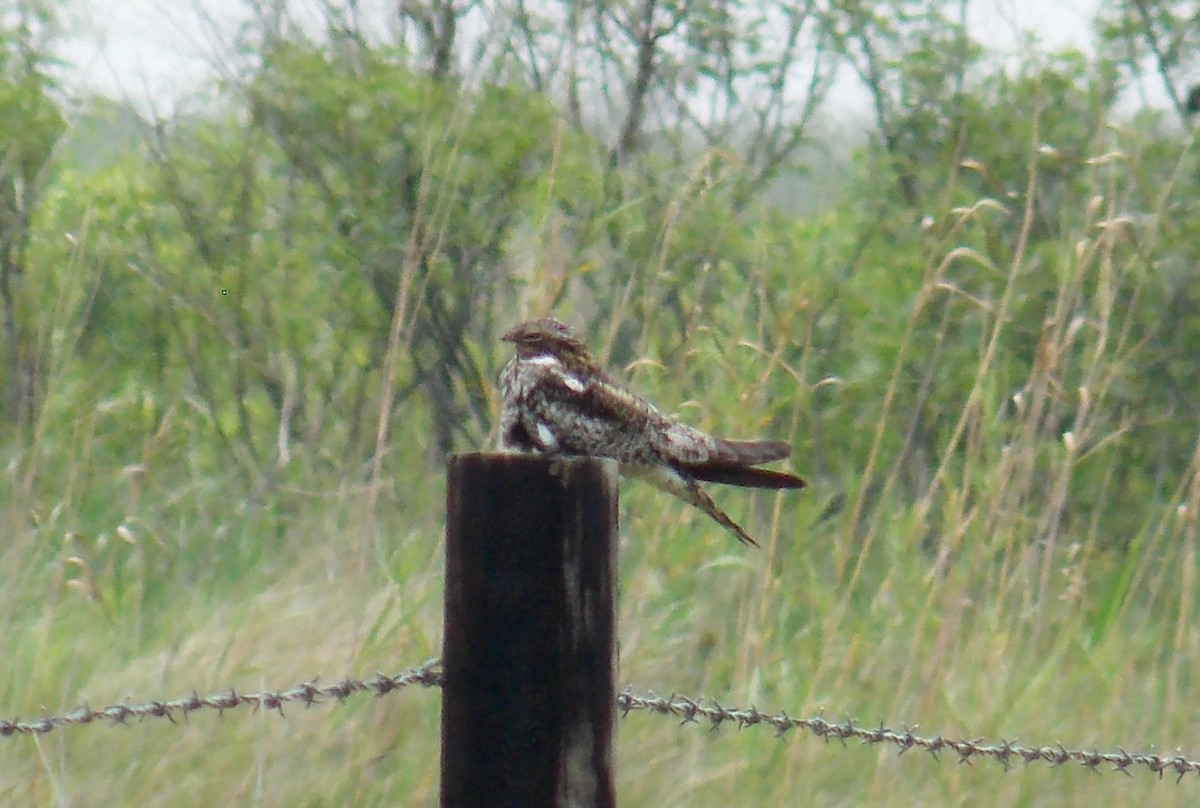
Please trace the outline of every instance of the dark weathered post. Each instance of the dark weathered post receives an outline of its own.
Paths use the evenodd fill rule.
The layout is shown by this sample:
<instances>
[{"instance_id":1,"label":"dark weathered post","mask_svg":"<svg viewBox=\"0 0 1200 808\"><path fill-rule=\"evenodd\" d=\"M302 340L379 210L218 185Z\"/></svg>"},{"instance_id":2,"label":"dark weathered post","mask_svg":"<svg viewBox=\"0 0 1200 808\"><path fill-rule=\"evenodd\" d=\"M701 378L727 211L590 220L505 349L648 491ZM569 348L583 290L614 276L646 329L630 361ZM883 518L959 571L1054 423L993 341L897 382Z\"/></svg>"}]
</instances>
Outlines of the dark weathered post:
<instances>
[{"instance_id":1,"label":"dark weathered post","mask_svg":"<svg viewBox=\"0 0 1200 808\"><path fill-rule=\"evenodd\" d=\"M617 529L617 464L594 458L545 458L540 456L473 454L452 457L449 466L442 721L441 808L575 806L615 806L611 748L615 713L615 540Z\"/></svg>"}]
</instances>

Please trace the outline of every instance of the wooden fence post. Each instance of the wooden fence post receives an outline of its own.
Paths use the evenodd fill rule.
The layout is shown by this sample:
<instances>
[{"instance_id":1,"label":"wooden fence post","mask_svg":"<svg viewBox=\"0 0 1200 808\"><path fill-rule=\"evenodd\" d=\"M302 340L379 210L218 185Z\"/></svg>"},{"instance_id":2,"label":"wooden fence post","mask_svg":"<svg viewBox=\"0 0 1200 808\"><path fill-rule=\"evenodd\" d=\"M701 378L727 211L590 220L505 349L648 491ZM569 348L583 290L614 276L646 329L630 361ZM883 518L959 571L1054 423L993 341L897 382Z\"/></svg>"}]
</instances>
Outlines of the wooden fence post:
<instances>
[{"instance_id":1,"label":"wooden fence post","mask_svg":"<svg viewBox=\"0 0 1200 808\"><path fill-rule=\"evenodd\" d=\"M444 646L443 650L441 808L576 806L607 808L616 805L612 767L612 736L615 719L615 617L617 505L617 466L614 461L594 458L550 458L528 455L469 454L450 458L448 482Z\"/></svg>"}]
</instances>

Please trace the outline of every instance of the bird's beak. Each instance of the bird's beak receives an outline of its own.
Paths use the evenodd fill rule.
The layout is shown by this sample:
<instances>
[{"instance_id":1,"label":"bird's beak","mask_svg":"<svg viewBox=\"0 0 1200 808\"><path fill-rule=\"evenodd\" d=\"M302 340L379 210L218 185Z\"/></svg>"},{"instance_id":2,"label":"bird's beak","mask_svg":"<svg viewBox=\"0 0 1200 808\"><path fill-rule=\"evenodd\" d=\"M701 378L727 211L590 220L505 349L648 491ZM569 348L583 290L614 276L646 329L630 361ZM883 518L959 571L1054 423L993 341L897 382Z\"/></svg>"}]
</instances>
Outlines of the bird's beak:
<instances>
[{"instance_id":1,"label":"bird's beak","mask_svg":"<svg viewBox=\"0 0 1200 808\"><path fill-rule=\"evenodd\" d=\"M516 341L516 329L514 328L504 334L500 337L501 341L505 341L515 343Z\"/></svg>"}]
</instances>

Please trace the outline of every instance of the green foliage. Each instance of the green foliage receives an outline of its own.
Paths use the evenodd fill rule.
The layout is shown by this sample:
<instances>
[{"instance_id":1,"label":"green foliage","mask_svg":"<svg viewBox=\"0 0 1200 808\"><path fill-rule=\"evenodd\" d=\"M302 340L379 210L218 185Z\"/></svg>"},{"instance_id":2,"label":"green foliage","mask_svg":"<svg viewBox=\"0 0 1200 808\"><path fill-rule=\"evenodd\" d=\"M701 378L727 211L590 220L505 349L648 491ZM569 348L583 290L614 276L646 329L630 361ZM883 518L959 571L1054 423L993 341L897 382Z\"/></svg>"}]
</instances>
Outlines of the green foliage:
<instances>
[{"instance_id":1,"label":"green foliage","mask_svg":"<svg viewBox=\"0 0 1200 808\"><path fill-rule=\"evenodd\" d=\"M53 62L46 49L40 47L35 31L53 27L48 13L36 3L18 7L0 29L0 115L6 124L0 138L0 317L4 330L4 351L0 367L0 412L3 416L1 433L27 439L38 401L45 391L38 377L38 366L46 359L34 325L38 312L30 306L28 283L25 279L27 247L32 236L30 223L46 184L51 181L52 155L66 124L54 96L55 86L49 72Z\"/></svg>"},{"instance_id":2,"label":"green foliage","mask_svg":"<svg viewBox=\"0 0 1200 808\"><path fill-rule=\"evenodd\" d=\"M465 436L478 440L486 408L486 390L467 342L480 333L486 314L509 305L514 295L505 264L510 239L527 224L523 211L546 203L544 182L537 167L550 161L561 139L548 103L516 87L491 86L472 93L409 71L399 51L358 48L329 52L300 42L275 45L245 91L254 128L271 143L289 194L301 195L314 222L296 222L295 231L313 239L302 252L329 266L343 281L369 292L372 299L334 307L354 322L345 324L366 337L368 367L380 366L392 322L402 321L410 376L427 395L434 414L434 444L444 452ZM570 190L580 178L568 148L556 180ZM295 206L283 196L284 211Z\"/></svg>"}]
</instances>

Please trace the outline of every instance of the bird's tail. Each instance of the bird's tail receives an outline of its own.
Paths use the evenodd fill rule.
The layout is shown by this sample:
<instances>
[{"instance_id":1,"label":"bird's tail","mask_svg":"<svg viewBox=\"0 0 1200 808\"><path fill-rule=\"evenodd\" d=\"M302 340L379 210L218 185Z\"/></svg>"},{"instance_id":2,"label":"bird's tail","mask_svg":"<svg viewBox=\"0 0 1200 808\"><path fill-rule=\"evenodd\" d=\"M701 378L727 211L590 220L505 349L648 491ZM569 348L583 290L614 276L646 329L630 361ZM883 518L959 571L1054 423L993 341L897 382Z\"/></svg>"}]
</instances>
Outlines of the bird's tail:
<instances>
[{"instance_id":1,"label":"bird's tail","mask_svg":"<svg viewBox=\"0 0 1200 808\"><path fill-rule=\"evenodd\" d=\"M806 482L791 472L754 468L760 464L782 459L790 455L791 445L781 441L747 441L724 439L716 439L706 460L692 463L682 462L678 464L682 470L697 480L752 488L775 489L797 489L805 487Z\"/></svg>"},{"instance_id":2,"label":"bird's tail","mask_svg":"<svg viewBox=\"0 0 1200 808\"><path fill-rule=\"evenodd\" d=\"M800 489L806 487L806 481L798 476L789 472L710 462L711 463L687 465L681 467L692 477L701 481L752 488L769 489Z\"/></svg>"}]
</instances>

